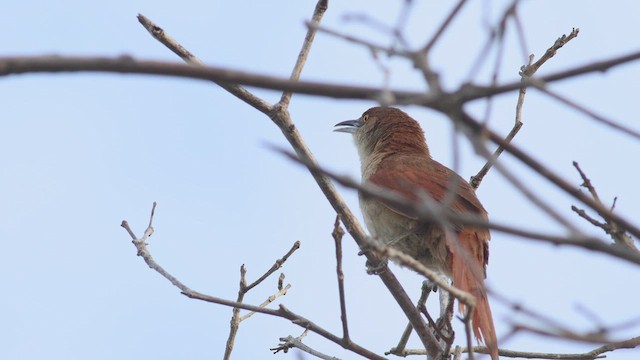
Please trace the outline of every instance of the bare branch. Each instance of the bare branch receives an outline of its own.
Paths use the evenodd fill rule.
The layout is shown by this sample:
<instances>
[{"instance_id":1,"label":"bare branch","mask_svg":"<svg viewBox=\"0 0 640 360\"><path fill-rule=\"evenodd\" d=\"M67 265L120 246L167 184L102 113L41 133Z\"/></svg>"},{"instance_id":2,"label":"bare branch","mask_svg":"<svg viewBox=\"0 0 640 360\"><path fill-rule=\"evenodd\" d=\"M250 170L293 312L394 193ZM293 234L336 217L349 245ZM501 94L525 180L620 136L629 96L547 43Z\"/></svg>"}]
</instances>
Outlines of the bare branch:
<instances>
[{"instance_id":1,"label":"bare branch","mask_svg":"<svg viewBox=\"0 0 640 360\"><path fill-rule=\"evenodd\" d=\"M286 295L287 291L291 288L291 284L288 284L284 287L279 289L279 291L272 295L267 298L264 302L259 305L261 307L265 307L270 304L274 301L281 296ZM249 318L256 313L253 311L251 311L239 318L239 322L241 322Z\"/></svg>"},{"instance_id":2,"label":"bare branch","mask_svg":"<svg viewBox=\"0 0 640 360\"><path fill-rule=\"evenodd\" d=\"M145 261L151 268L159 273L171 282L175 286L179 288L184 295L190 298L232 307L270 315L285 318L302 327L310 330L347 349L355 352L363 356L373 359L385 359L351 341L346 343L340 338L336 336L312 322L290 311L281 305L279 310L274 310L224 299L199 293L190 289L166 271L152 259L151 255L148 251L144 242L153 232L152 227L150 227L145 231L145 235L142 239L137 239L133 236L134 244ZM126 221L123 221L122 226L131 234L133 234Z\"/></svg>"},{"instance_id":3,"label":"bare branch","mask_svg":"<svg viewBox=\"0 0 640 360\"><path fill-rule=\"evenodd\" d=\"M234 307L232 311L232 315L230 323L230 329L228 337L225 346L225 352L223 356L223 360L229 360L235 343L235 339L238 331L241 320L240 319L240 308ZM240 268L240 284L237 298L235 302L242 303L246 292L244 289L246 288L246 269L243 263Z\"/></svg>"},{"instance_id":4,"label":"bare branch","mask_svg":"<svg viewBox=\"0 0 640 360\"><path fill-rule=\"evenodd\" d=\"M240 270L241 276L240 284L236 303L242 303L244 299L245 294L258 285L282 266L287 259L300 247L300 241L296 241L291 248L281 259L277 260L272 267L268 270L258 279L250 285L247 285L246 276L246 268L244 264L242 265ZM223 359L229 359L233 348L236 335L239 328L240 322L252 316L255 312L251 312L241 317L240 316L240 308L235 307L232 312L232 317L230 323L230 332L226 343L225 352ZM270 297L259 306L261 307L265 307L279 297L285 294L291 286L289 284L283 289L281 285L283 278L283 274L281 274L278 287L278 292Z\"/></svg>"},{"instance_id":5,"label":"bare branch","mask_svg":"<svg viewBox=\"0 0 640 360\"><path fill-rule=\"evenodd\" d=\"M543 87L534 83L533 87L538 90L547 95L567 106L572 108L590 117L600 123L633 137L637 140L640 140L640 132L636 130L626 127L614 121L596 113L594 111L590 110L574 101L566 97L561 95L557 92L553 91L546 87Z\"/></svg>"},{"instance_id":6,"label":"bare branch","mask_svg":"<svg viewBox=\"0 0 640 360\"><path fill-rule=\"evenodd\" d=\"M619 226L616 222L605 216L601 215L605 221L605 223L600 222L588 215L585 211L572 205L571 209L593 225L602 229L612 238L615 244L640 256L640 252L635 245L634 241L627 233L624 229ZM603 206L604 206L595 188L592 184L591 181L582 170L577 162L573 161L573 165L579 173L583 182L580 186L587 188L589 192L595 201ZM611 213L615 205L610 208Z\"/></svg>"},{"instance_id":7,"label":"bare branch","mask_svg":"<svg viewBox=\"0 0 640 360\"><path fill-rule=\"evenodd\" d=\"M558 50L568 43L570 41L578 36L579 32L579 28L573 28L569 35L563 35L557 39L551 47L546 50L545 54L537 61L533 64L523 69L523 77L532 77L543 64L550 59L556 54Z\"/></svg>"},{"instance_id":8,"label":"bare branch","mask_svg":"<svg viewBox=\"0 0 640 360\"><path fill-rule=\"evenodd\" d=\"M126 220L122 220L121 226L128 232L132 239L132 242L137 250L137 255L141 257L149 267L157 272L172 283L173 285L177 287L183 292L187 292L191 291L189 288L168 272L162 267L156 263L148 249L146 241L154 232L152 225L152 223L157 203L155 201L152 206L149 224L142 238L138 239L134 234Z\"/></svg>"},{"instance_id":9,"label":"bare branch","mask_svg":"<svg viewBox=\"0 0 640 360\"><path fill-rule=\"evenodd\" d=\"M317 31L315 27L309 27L294 67L289 80L295 81L299 80L303 68L305 64ZM315 24L319 24L324 14L328 7L328 0L319 0L314 11L311 22ZM291 97L293 93L290 91L284 91L278 104L286 108L289 104Z\"/></svg>"},{"instance_id":10,"label":"bare branch","mask_svg":"<svg viewBox=\"0 0 640 360\"><path fill-rule=\"evenodd\" d=\"M339 360L341 359L331 356L327 355L316 350L304 344L301 340L308 334L306 329L300 336L295 338L291 336L280 338L281 344L274 348L269 349L275 354L282 350L286 354L290 348L297 348L300 350L318 358L328 360Z\"/></svg>"},{"instance_id":11,"label":"bare branch","mask_svg":"<svg viewBox=\"0 0 640 360\"><path fill-rule=\"evenodd\" d=\"M382 95L389 95L394 99L393 104L417 104L441 111L450 108L452 99L456 103L462 103L516 90L523 86L520 82L488 87L467 84L455 93L435 96L421 92L398 90L390 90L388 94L383 94L379 88L314 82L310 81L296 81L254 73L209 66L191 66L159 61L136 60L129 56L112 57L74 57L52 56L27 56L25 57L0 57L0 76L15 74L50 72L106 72L162 75L187 78L234 83L274 90L289 91L304 94L338 98L378 100ZM525 81L524 86L554 82L589 73L606 71L613 67L640 59L640 50L629 54L572 68L567 70Z\"/></svg>"},{"instance_id":12,"label":"bare branch","mask_svg":"<svg viewBox=\"0 0 640 360\"><path fill-rule=\"evenodd\" d=\"M539 359L575 360L585 359L586 360L591 360L606 357L604 356L594 356L589 353L576 354L550 353L543 353L519 351L504 349L499 349L499 354L501 357L512 358ZM483 354L491 354L485 346L475 346L471 349L475 352ZM469 352L469 348L461 348L461 353L465 353Z\"/></svg>"},{"instance_id":13,"label":"bare branch","mask_svg":"<svg viewBox=\"0 0 640 360\"><path fill-rule=\"evenodd\" d=\"M335 242L336 254L336 269L339 293L339 299L341 311L341 319L343 330L343 337L345 341L349 341L349 331L347 318L346 303L344 284L344 276L342 268L342 238L344 234L344 231L340 225L340 216L336 215L332 236Z\"/></svg>"},{"instance_id":14,"label":"bare branch","mask_svg":"<svg viewBox=\"0 0 640 360\"><path fill-rule=\"evenodd\" d=\"M247 286L244 290L246 292L250 291L253 288L259 284L274 272L281 268L287 260L295 251L299 249L301 245L300 241L295 241L290 250L281 258L275 261L275 262L270 269L266 271L263 275L251 284Z\"/></svg>"},{"instance_id":15,"label":"bare branch","mask_svg":"<svg viewBox=\"0 0 640 360\"><path fill-rule=\"evenodd\" d=\"M389 351L385 352L385 355L393 354L399 356L406 356L404 352L413 328L410 322L406 327L396 347L390 349ZM422 309L425 305L427 300L431 292L436 288L434 283L427 279L428 280L423 281L422 289L420 298L417 302L416 309Z\"/></svg>"},{"instance_id":16,"label":"bare branch","mask_svg":"<svg viewBox=\"0 0 640 360\"><path fill-rule=\"evenodd\" d=\"M203 67L204 63L175 40L167 34L164 30L142 14L138 14L138 20L143 26L154 38L176 54L186 62L190 64L201 65ZM236 84L235 84L212 80L218 85L241 100L262 112L269 112L271 107L269 104L252 94L241 86Z\"/></svg>"},{"instance_id":17,"label":"bare branch","mask_svg":"<svg viewBox=\"0 0 640 360\"><path fill-rule=\"evenodd\" d=\"M546 84L594 72L604 72L616 66L640 59L640 51L636 51L628 54L603 60L591 62L585 65L574 67L567 70L561 71L544 76L538 77L524 82L524 86L532 86L536 84ZM494 95L510 92L520 88L523 84L520 82L514 82L510 83L491 87L473 85L467 85L461 88L458 92L459 97L461 102L466 102Z\"/></svg>"},{"instance_id":18,"label":"bare branch","mask_svg":"<svg viewBox=\"0 0 640 360\"><path fill-rule=\"evenodd\" d=\"M342 185L362 192L367 195L384 201L400 209L404 212L415 215L424 220L441 222L445 224L456 223L481 227L485 227L529 239L548 242L558 245L569 245L603 253L640 265L640 256L608 245L600 239L595 237L574 235L569 237L556 236L522 229L494 222L488 222L475 216L460 214L451 214L447 209L432 203L416 203L397 193L369 185L362 185L347 177L339 175L318 166L306 163L285 150L274 148L274 151L278 151L291 159L330 177Z\"/></svg>"},{"instance_id":19,"label":"bare branch","mask_svg":"<svg viewBox=\"0 0 640 360\"><path fill-rule=\"evenodd\" d=\"M570 195L598 212L601 216L609 218L617 223L636 237L640 238L640 229L631 222L612 212L601 204L588 197L570 183L553 172L541 163L525 153L513 144L505 144L502 139L501 136L484 126L462 110L457 118L466 126L468 126L470 130L481 136L485 136L492 141L496 143L505 145L505 150L514 156L527 166Z\"/></svg>"},{"instance_id":20,"label":"bare branch","mask_svg":"<svg viewBox=\"0 0 640 360\"><path fill-rule=\"evenodd\" d=\"M521 69L520 73L521 77L521 82L523 83L530 79L543 64L554 56L559 49L578 35L579 29L574 28L569 35L563 35L557 39L551 47L547 49L544 55L537 61L533 64L534 55L529 55L529 63ZM502 143L510 143L523 125L522 118L522 110L527 87L522 85L519 90L519 94L516 106L516 114L514 126ZM471 177L470 184L476 190L484 177L504 150L504 145L500 144L491 157L479 172L475 176ZM519 22L516 17L516 22Z\"/></svg>"},{"instance_id":21,"label":"bare branch","mask_svg":"<svg viewBox=\"0 0 640 360\"><path fill-rule=\"evenodd\" d=\"M436 32L432 37L419 52L420 52L425 56L427 56L431 49L439 39L455 17L460 11L465 4L467 0L459 0L456 5L445 19Z\"/></svg>"}]
</instances>

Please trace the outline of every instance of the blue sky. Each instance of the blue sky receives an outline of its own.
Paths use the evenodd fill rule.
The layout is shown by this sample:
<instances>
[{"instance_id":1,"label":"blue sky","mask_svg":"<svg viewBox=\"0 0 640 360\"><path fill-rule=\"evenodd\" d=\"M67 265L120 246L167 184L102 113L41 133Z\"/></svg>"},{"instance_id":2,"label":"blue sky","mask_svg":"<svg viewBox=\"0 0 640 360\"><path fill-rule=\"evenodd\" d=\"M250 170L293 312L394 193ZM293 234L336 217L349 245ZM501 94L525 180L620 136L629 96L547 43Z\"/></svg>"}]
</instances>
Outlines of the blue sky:
<instances>
[{"instance_id":1,"label":"blue sky","mask_svg":"<svg viewBox=\"0 0 640 360\"><path fill-rule=\"evenodd\" d=\"M332 226L335 214L307 172L264 146L268 143L286 147L285 139L269 119L210 83L190 80L144 76L81 73L10 76L0 79L0 160L3 168L0 178L0 271L5 291L0 302L0 359L221 358L232 309L187 299L137 258L129 237L119 225L124 218L141 235L153 200L159 202L150 249L158 262L193 289L228 299L236 298L240 264L246 264L250 281L263 273L299 239L303 246L282 268L293 288L277 302L331 330L340 332ZM29 0L3 5L0 17L2 55L130 55L138 58L177 61L175 56L152 38L136 21L138 12L148 16L207 64L288 77L305 33L303 21L312 15L313 1L219 2L206 1L52 2ZM594 329L594 322L582 308L610 327L639 317L640 275L638 267L587 251L521 240L509 235L493 233L488 283L495 291L579 330ZM640 214L637 160L640 143L603 126L531 89L524 104L524 126L514 143L578 186L582 182L570 162L579 161L607 203L618 195L617 211L632 220ZM632 1L571 3L540 0L524 2L520 9L529 51L541 56L557 37L579 26L581 34L538 72L543 74L638 50L637 34L640 4ZM351 331L354 341L381 353L394 346L406 324L402 314L377 278L364 274L364 261L350 237L344 237L344 267ZM360 161L349 136L331 132L335 122L358 117L373 102L336 100L295 95L289 108L297 127L322 165L358 179ZM640 65L636 63L554 84L551 88L629 127L639 129L636 96L639 92ZM484 19L497 20L506 2L471 1L435 49L431 60L449 90L468 78L469 68L486 37ZM302 78L379 87L383 77L367 50L319 33ZM563 234L559 225L530 204L495 171L490 173L477 193L494 220L539 231ZM393 24L402 2L364 1L332 2L322 24L388 45L388 37L362 23L344 20L347 14L362 14ZM267 358L280 337L301 334L301 329L280 319L257 315L242 324L236 343L235 358ZM403 108L422 123L434 158L452 167L452 126L442 115L413 106ZM576 202L506 155L501 159L524 183L590 234L604 236L575 216L569 207ZM407 25L407 40L417 47L429 37L449 8L431 0L418 3ZM510 349L552 352L583 352L597 346L553 341L522 333L500 345ZM496 97L489 125L506 134L513 123L516 93ZM514 81L524 60L512 27L508 37L499 80ZM420 78L403 60L384 60L391 71L391 86L422 90ZM498 335L505 334L513 321L532 322L492 299ZM466 179L482 167L483 162L460 137L461 174ZM355 357L316 335L308 335L305 343L343 359ZM246 296L248 303L258 304L275 291L276 276ZM394 268L409 293L417 299L421 279L407 270ZM622 339L638 335L640 324L617 331L612 337ZM623 350L608 356L612 359L636 359L639 351ZM340 189L354 211L359 214L355 192ZM254 90L270 102L278 101L278 92ZM483 114L483 102L468 105L473 114ZM486 68L474 78L485 82L489 73Z\"/></svg>"}]
</instances>

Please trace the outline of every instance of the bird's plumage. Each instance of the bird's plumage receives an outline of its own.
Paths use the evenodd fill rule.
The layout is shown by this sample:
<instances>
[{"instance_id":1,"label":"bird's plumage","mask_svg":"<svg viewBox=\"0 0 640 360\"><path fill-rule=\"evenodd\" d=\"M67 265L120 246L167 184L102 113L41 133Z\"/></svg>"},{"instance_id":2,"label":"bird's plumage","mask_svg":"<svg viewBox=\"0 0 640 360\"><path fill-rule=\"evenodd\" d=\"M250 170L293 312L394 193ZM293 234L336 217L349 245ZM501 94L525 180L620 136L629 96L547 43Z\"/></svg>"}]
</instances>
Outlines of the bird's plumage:
<instances>
[{"instance_id":1,"label":"bird's plumage","mask_svg":"<svg viewBox=\"0 0 640 360\"><path fill-rule=\"evenodd\" d=\"M455 214L472 214L487 219L487 213L469 184L453 171L431 158L422 129L418 123L407 114L396 108L375 107L368 110L358 119L340 123L342 130L353 134L360 156L363 183L370 183L399 193L414 201L422 201L427 196L435 202L445 206ZM489 254L489 244L490 234L488 228L476 228L456 223L444 228L438 224L422 221L416 217L379 200L361 195L360 204L367 227L375 239L406 253L430 268L443 273L452 279L454 285L476 296L476 307L472 319L474 333L477 339L485 342L489 348L493 360L498 358L496 336L491 313L484 285Z\"/></svg>"}]
</instances>

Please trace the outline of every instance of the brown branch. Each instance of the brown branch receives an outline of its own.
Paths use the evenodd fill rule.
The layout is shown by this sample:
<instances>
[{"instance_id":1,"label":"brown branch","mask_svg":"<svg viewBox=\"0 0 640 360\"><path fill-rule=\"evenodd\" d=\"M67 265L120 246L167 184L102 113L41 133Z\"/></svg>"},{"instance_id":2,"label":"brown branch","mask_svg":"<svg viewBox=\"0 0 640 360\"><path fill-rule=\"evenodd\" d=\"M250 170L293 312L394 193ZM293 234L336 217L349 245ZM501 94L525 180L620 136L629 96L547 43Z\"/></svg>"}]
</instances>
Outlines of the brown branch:
<instances>
[{"instance_id":1,"label":"brown branch","mask_svg":"<svg viewBox=\"0 0 640 360\"><path fill-rule=\"evenodd\" d=\"M340 175L316 165L307 162L282 149L274 148L274 151L278 151L294 161L302 164L333 179L343 186L358 190L364 194L384 201L400 209L404 212L415 215L423 220L440 222L446 225L453 223L489 228L493 230L515 235L524 238L552 243L556 245L569 245L603 253L618 258L623 259L640 266L640 256L608 245L598 238L589 236L581 236L575 235L567 237L557 236L527 230L523 230L519 227L513 227L495 222L488 222L475 216L460 214L454 214L434 203L417 203L397 193L369 185L362 185L348 177Z\"/></svg>"},{"instance_id":2,"label":"brown branch","mask_svg":"<svg viewBox=\"0 0 640 360\"><path fill-rule=\"evenodd\" d=\"M588 197L570 183L562 178L535 159L512 144L503 144L501 136L481 124L462 110L457 118L474 133L478 136L485 136L490 140L496 143L505 145L505 150L515 157L527 166L570 195L598 212L601 216L609 218L617 223L636 237L640 238L640 228L629 221L612 212L601 204Z\"/></svg>"},{"instance_id":3,"label":"brown branch","mask_svg":"<svg viewBox=\"0 0 640 360\"><path fill-rule=\"evenodd\" d=\"M527 86L522 86L519 90L519 94L516 106L516 115L514 125L510 132L499 146L491 157L479 172L475 176L471 177L470 184L476 190L484 177L504 150L504 144L510 143L519 131L523 125L522 118L522 110L526 93ZM579 29L574 28L569 35L563 35L557 39L551 47L546 50L545 54L537 61L533 63L534 54L529 55L529 63L520 70L521 84L530 79L543 64L554 56L560 48L578 35Z\"/></svg>"},{"instance_id":4,"label":"brown branch","mask_svg":"<svg viewBox=\"0 0 640 360\"><path fill-rule=\"evenodd\" d=\"M146 241L153 233L154 231L152 224L157 203L153 202L149 223L147 229L146 229L142 238L137 238L126 220L122 220L121 226L128 232L132 239L132 242L137 250L137 255L143 258L146 264L153 270L157 272L172 283L174 286L178 287L181 291L186 292L192 291L189 288L173 276L157 263L156 263L148 249Z\"/></svg>"},{"instance_id":5,"label":"brown branch","mask_svg":"<svg viewBox=\"0 0 640 360\"><path fill-rule=\"evenodd\" d=\"M203 294L189 288L165 270L158 264L154 261L147 247L146 241L153 232L152 224L156 203L154 202L150 218L150 222L142 238L137 239L127 222L123 221L121 225L129 233L138 252L138 255L142 257L149 266L168 280L175 286L180 289L182 294L190 298L232 307L283 318L290 320L292 323L314 332L335 343L347 349L366 357L373 359L384 359L384 358L358 345L351 341L345 342L340 338L336 336L307 319L290 311L281 304L279 310L268 309L261 306L256 306Z\"/></svg>"},{"instance_id":6,"label":"brown branch","mask_svg":"<svg viewBox=\"0 0 640 360\"><path fill-rule=\"evenodd\" d=\"M503 46L507 23L508 19L513 16L516 4L518 0L513 0L512 4L505 9L497 26L489 31L489 36L473 62L466 78L471 79L467 82L470 82L474 75L478 74L484 63L488 58L494 41L498 41L499 47ZM503 50L499 49L499 53Z\"/></svg>"},{"instance_id":7,"label":"brown branch","mask_svg":"<svg viewBox=\"0 0 640 360\"><path fill-rule=\"evenodd\" d=\"M460 11L465 4L467 0L459 0L456 5L445 19L436 32L431 38L419 52L426 56L427 56L430 51L435 44L439 39L455 17Z\"/></svg>"},{"instance_id":8,"label":"brown branch","mask_svg":"<svg viewBox=\"0 0 640 360\"><path fill-rule=\"evenodd\" d=\"M580 360L590 360L607 357L601 354L620 349L632 349L640 346L640 336L621 341L610 342L591 351L584 353L545 353L522 351L518 351L506 349L499 349L499 354L502 357L515 358L540 359L556 359L567 360L571 359ZM528 330L544 336L549 336L554 338L561 337L579 341L596 342L601 342L603 338L599 335L594 336L590 334L583 336L573 333L567 330L561 330L557 333L546 332L535 329L527 328L521 330ZM400 356L419 355L425 355L425 351L421 349L409 349L400 354L396 354ZM484 346L475 346L471 348L473 352L484 354L490 354L489 350ZM450 352L455 355L455 351L459 351L463 353L468 353L470 348L457 348ZM529 314L534 316L539 319L537 315ZM523 308L519 307L520 311Z\"/></svg>"},{"instance_id":9,"label":"brown branch","mask_svg":"<svg viewBox=\"0 0 640 360\"><path fill-rule=\"evenodd\" d=\"M523 71L523 77L532 77L543 64L550 59L556 54L558 50L568 43L570 41L578 36L579 32L579 28L573 28L569 35L563 35L557 39L551 47L547 49L541 58L532 65L526 67Z\"/></svg>"},{"instance_id":10,"label":"brown branch","mask_svg":"<svg viewBox=\"0 0 640 360\"><path fill-rule=\"evenodd\" d=\"M609 352L620 349L632 349L640 346L640 336L626 340L617 342L610 343L602 346L591 351L588 355L596 356L600 357L600 355L606 352Z\"/></svg>"},{"instance_id":11,"label":"brown branch","mask_svg":"<svg viewBox=\"0 0 640 360\"><path fill-rule=\"evenodd\" d=\"M340 360L338 358L324 354L304 344L301 340L308 334L306 329L300 336L296 337L289 336L279 339L281 342L277 347L269 349L275 354L282 350L286 354L290 348L297 348L302 351L307 353L315 357L326 360Z\"/></svg>"},{"instance_id":12,"label":"brown branch","mask_svg":"<svg viewBox=\"0 0 640 360\"><path fill-rule=\"evenodd\" d=\"M300 241L295 241L290 250L281 258L275 261L275 262L270 269L266 271L263 275L251 284L247 286L244 290L246 293L259 284L274 272L281 268L287 260L295 251L299 249L301 245Z\"/></svg>"},{"instance_id":13,"label":"brown branch","mask_svg":"<svg viewBox=\"0 0 640 360\"><path fill-rule=\"evenodd\" d=\"M296 241L288 252L280 259L276 260L273 266L269 269L259 278L251 284L247 286L246 275L246 268L244 264L242 265L240 270L241 276L240 284L236 303L242 303L244 299L245 294L258 285L282 266L287 259L300 247L300 241ZM240 308L234 308L232 312L232 317L230 323L230 331L225 348L225 353L223 359L230 359L240 322L252 316L255 312L251 312L244 316L240 317ZM284 290L279 284L279 291L275 294L271 296L259 306L264 308L278 297L284 295L290 287L288 284Z\"/></svg>"},{"instance_id":14,"label":"brown branch","mask_svg":"<svg viewBox=\"0 0 640 360\"><path fill-rule=\"evenodd\" d=\"M344 274L342 268L342 240L344 233L344 231L340 225L340 216L336 214L336 219L334 224L334 228L332 232L332 236L335 242L336 254L336 269L338 285L341 314L341 319L343 330L343 338L345 341L349 341L349 332L346 307L346 299L344 285Z\"/></svg>"},{"instance_id":15,"label":"brown branch","mask_svg":"<svg viewBox=\"0 0 640 360\"><path fill-rule=\"evenodd\" d=\"M640 140L640 132L636 130L626 127L614 121L596 113L595 112L560 94L538 84L533 84L533 87L538 90L563 104L588 116L600 123L633 137L637 140Z\"/></svg>"},{"instance_id":16,"label":"brown branch","mask_svg":"<svg viewBox=\"0 0 640 360\"><path fill-rule=\"evenodd\" d=\"M632 252L640 256L640 252L634 243L634 241L627 233L624 229L619 226L616 222L605 216L601 215L605 222L605 224L596 220L587 214L584 210L572 205L571 209L593 225L600 228L613 239L614 243L622 248ZM586 188L594 199L594 201L604 206L595 188L592 184L590 179L586 175L580 167L578 163L574 161L573 164L576 169L579 173L583 181L581 186ZM610 210L612 213L613 209L613 205Z\"/></svg>"},{"instance_id":17,"label":"brown branch","mask_svg":"<svg viewBox=\"0 0 640 360\"><path fill-rule=\"evenodd\" d=\"M619 349L627 348L628 349L640 346L640 336L621 341L611 341L604 336L604 332L599 329L594 332L591 332L583 334L569 331L551 331L522 324L523 325L514 325L514 331L524 331L556 340L561 339L571 340L580 342L591 343L605 343L605 345L599 347L586 354L592 358L596 358L597 357L605 352L613 351Z\"/></svg>"},{"instance_id":18,"label":"brown branch","mask_svg":"<svg viewBox=\"0 0 640 360\"><path fill-rule=\"evenodd\" d=\"M397 346L390 349L389 351L385 352L385 355L393 354L399 356L405 356L404 352L413 328L409 322L406 327L402 334ZM429 280L423 281L421 294L417 302L416 309L422 309L425 305L431 292L436 288L434 284Z\"/></svg>"},{"instance_id":19,"label":"brown branch","mask_svg":"<svg viewBox=\"0 0 640 360\"><path fill-rule=\"evenodd\" d=\"M362 86L354 86L308 81L292 81L288 79L251 72L235 70L220 67L187 65L170 62L150 60L138 60L125 55L117 57L77 57L53 56L0 57L0 76L15 74L51 72L104 72L134 74L159 75L239 84L267 89L336 98L377 100L384 95L379 88ZM395 103L437 103L430 96L421 92L397 90L390 93ZM255 106L262 113L268 113L268 109Z\"/></svg>"},{"instance_id":20,"label":"brown branch","mask_svg":"<svg viewBox=\"0 0 640 360\"><path fill-rule=\"evenodd\" d=\"M275 293L269 296L264 302L259 305L261 307L265 307L270 304L274 301L281 296L286 295L286 294L291 287L291 284L287 284L286 286L282 287L279 286L278 292ZM239 318L239 322L241 322L249 318L255 314L255 312L251 311Z\"/></svg>"},{"instance_id":21,"label":"brown branch","mask_svg":"<svg viewBox=\"0 0 640 360\"><path fill-rule=\"evenodd\" d=\"M290 77L290 81L298 81L309 54L311 47L317 31L314 27L309 27L302 46ZM318 25L321 21L324 14L328 7L328 0L320 0L316 5L311 22ZM293 93L290 91L284 91L278 104L284 107L288 107L291 97Z\"/></svg>"},{"instance_id":22,"label":"brown branch","mask_svg":"<svg viewBox=\"0 0 640 360\"><path fill-rule=\"evenodd\" d=\"M394 100L391 104L417 104L440 111L451 107L452 101L457 104L508 92L518 89L523 85L519 82L490 87L467 85L452 94L444 94L440 96L434 96L428 93L402 90L393 90L383 93L379 88L315 82L311 81L297 81L255 73L210 66L191 66L162 61L136 60L129 56L109 57L24 56L26 57L0 57L0 76L15 74L50 72L107 72L158 75L234 83L268 89L335 98L379 100L384 95ZM619 65L640 59L640 51L625 55L588 64L534 79L525 82L524 86L531 86L536 83L549 83L593 72L602 72Z\"/></svg>"},{"instance_id":23,"label":"brown branch","mask_svg":"<svg viewBox=\"0 0 640 360\"><path fill-rule=\"evenodd\" d=\"M595 356L589 353L566 354L560 353L544 353L532 352L518 351L506 349L499 349L499 356L503 357L514 358L537 359L545 359L568 360L581 360L579 359L590 360L604 357L606 356ZM475 352L483 354L490 354L489 350L483 346L475 346L470 349ZM462 348L460 352L465 353L469 352L469 348Z\"/></svg>"},{"instance_id":24,"label":"brown branch","mask_svg":"<svg viewBox=\"0 0 640 360\"><path fill-rule=\"evenodd\" d=\"M635 61L640 59L640 51L636 51L627 54L574 67L547 75L528 80L524 82L524 86L531 86L535 84L546 84L594 72L605 72L619 65ZM519 89L523 84L520 82L513 82L501 85L489 87L474 85L466 85L456 92L459 98L459 101L463 103L478 99L509 92Z\"/></svg>"},{"instance_id":25,"label":"brown branch","mask_svg":"<svg viewBox=\"0 0 640 360\"><path fill-rule=\"evenodd\" d=\"M240 308L234 307L232 310L232 317L231 317L229 334L225 346L225 352L222 359L226 360L230 359L233 348L235 343L235 339L238 331L241 320L240 319ZM241 273L238 295L236 299L236 303L242 303L247 292L243 290L246 288L246 269L243 263L240 268L240 275Z\"/></svg>"},{"instance_id":26,"label":"brown branch","mask_svg":"<svg viewBox=\"0 0 640 360\"><path fill-rule=\"evenodd\" d=\"M247 79L247 83L260 84L266 87L291 90L320 95L330 90L337 96L376 98L380 93L379 89L360 87L335 87L329 84L297 82L262 76L254 78L245 73L223 69L188 66L159 62L138 62L126 57L116 58L60 58L56 57L38 58L0 58L0 75L29 72L58 71L115 71L124 72L151 73L199 78L215 79L220 80L218 76L229 81ZM640 238L640 228L597 204L572 187L569 183L511 144L507 145L506 150L544 177L574 197L593 208L602 215L610 217L635 236ZM299 136L290 120L288 113L275 111L270 115L278 125L297 152L310 155L309 151L303 144L302 139L292 139ZM638 53L564 72L562 76L552 75L546 78L558 80L565 78L570 74L576 75L591 71L603 70L619 64L640 58L640 53ZM493 142L502 144L502 137L490 131L465 114L462 121L476 133L485 135ZM411 100L433 99L427 95L414 97L415 93L385 92L398 100L402 98L406 100L411 96ZM442 102L432 105L438 110L448 109L452 106L450 97L445 97ZM464 101L479 98L477 93L469 97L463 94L460 100ZM316 179L327 196L328 188L321 179ZM339 205L334 202L336 193L328 197L335 208ZM489 96L497 92L487 92L482 96ZM423 105L433 102L430 100L425 102L421 100ZM502 86L500 91L506 91L506 87ZM318 85L306 88L310 84ZM346 218L345 214L340 215Z\"/></svg>"},{"instance_id":27,"label":"brown branch","mask_svg":"<svg viewBox=\"0 0 640 360\"><path fill-rule=\"evenodd\" d=\"M176 54L186 62L191 64L204 66L204 63L175 40L167 34L164 30L142 14L138 14L137 19L152 36L154 38ZM265 112L269 112L271 105L252 94L241 86L236 84L212 80L218 85L241 100L245 102L260 111Z\"/></svg>"},{"instance_id":28,"label":"brown branch","mask_svg":"<svg viewBox=\"0 0 640 360\"><path fill-rule=\"evenodd\" d=\"M351 341L346 345L341 338L335 335L311 321L299 315L292 312L282 305L276 310L269 309L228 300L203 294L195 291L183 292L183 294L190 298L212 303L233 307L237 307L243 309L274 316L289 320L294 324L311 331L341 346L346 349L366 357L373 359L384 359L384 358Z\"/></svg>"}]
</instances>

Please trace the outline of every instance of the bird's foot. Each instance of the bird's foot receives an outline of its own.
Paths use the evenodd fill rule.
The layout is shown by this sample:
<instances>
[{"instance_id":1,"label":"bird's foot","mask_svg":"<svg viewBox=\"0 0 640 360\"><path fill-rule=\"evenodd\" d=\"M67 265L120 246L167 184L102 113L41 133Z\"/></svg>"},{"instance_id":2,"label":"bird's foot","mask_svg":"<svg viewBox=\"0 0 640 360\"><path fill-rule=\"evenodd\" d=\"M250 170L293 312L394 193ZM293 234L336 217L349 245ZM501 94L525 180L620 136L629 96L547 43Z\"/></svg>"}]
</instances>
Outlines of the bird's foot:
<instances>
[{"instance_id":1,"label":"bird's foot","mask_svg":"<svg viewBox=\"0 0 640 360\"><path fill-rule=\"evenodd\" d=\"M376 263L375 264L368 260L367 260L366 264L366 268L367 274L372 275L378 275L380 274L386 270L388 261L386 259Z\"/></svg>"}]
</instances>

